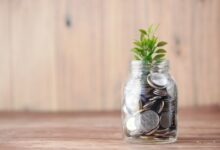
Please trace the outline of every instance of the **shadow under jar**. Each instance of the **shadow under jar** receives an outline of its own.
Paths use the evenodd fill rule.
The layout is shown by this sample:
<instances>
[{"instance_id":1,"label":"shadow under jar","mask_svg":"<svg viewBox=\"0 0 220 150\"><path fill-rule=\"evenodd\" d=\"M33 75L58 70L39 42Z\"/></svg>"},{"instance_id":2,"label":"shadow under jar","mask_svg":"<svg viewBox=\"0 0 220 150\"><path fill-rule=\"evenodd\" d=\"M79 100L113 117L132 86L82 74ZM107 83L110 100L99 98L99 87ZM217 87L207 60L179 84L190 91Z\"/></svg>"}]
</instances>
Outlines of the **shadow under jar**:
<instances>
[{"instance_id":1,"label":"shadow under jar","mask_svg":"<svg viewBox=\"0 0 220 150\"><path fill-rule=\"evenodd\" d=\"M124 95L122 109L122 119L124 136L125 140L130 142L153 143L171 143L176 141L177 137L177 88L175 82L169 73L169 64L168 60L164 60L164 61L150 65L146 65L141 61L131 61L131 70L130 77L124 89Z\"/></svg>"}]
</instances>

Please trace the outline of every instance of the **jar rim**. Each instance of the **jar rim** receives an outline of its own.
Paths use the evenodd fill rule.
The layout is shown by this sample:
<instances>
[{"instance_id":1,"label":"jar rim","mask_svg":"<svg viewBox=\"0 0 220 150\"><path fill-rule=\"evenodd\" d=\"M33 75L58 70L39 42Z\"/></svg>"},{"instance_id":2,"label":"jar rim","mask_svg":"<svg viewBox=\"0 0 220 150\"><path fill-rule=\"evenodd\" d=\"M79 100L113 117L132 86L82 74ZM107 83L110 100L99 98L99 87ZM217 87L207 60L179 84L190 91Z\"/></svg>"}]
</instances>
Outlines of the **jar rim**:
<instances>
[{"instance_id":1,"label":"jar rim","mask_svg":"<svg viewBox=\"0 0 220 150\"><path fill-rule=\"evenodd\" d=\"M159 65L164 64L165 66L165 64L169 65L169 60L167 59L165 59L159 62L155 62L151 64L154 65ZM144 61L142 60L131 60L131 64L137 65L144 64Z\"/></svg>"},{"instance_id":2,"label":"jar rim","mask_svg":"<svg viewBox=\"0 0 220 150\"><path fill-rule=\"evenodd\" d=\"M169 70L169 60L165 59L159 62L157 62L150 64L144 64L144 61L140 60L132 60L131 63L131 69L134 70L135 68L136 72L138 70L147 70L161 72L165 72Z\"/></svg>"}]
</instances>

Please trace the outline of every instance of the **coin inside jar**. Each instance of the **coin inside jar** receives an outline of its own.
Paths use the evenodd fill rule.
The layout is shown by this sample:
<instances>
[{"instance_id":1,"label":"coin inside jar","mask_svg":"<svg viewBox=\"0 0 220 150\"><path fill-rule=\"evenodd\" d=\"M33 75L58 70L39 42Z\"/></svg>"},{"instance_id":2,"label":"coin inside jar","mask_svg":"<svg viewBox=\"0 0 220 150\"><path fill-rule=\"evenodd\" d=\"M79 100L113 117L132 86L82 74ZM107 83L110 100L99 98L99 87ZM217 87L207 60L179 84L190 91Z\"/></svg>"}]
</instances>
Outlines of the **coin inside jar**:
<instances>
[{"instance_id":1,"label":"coin inside jar","mask_svg":"<svg viewBox=\"0 0 220 150\"><path fill-rule=\"evenodd\" d=\"M145 104L143 107L145 110L149 110L151 107L152 106L155 104L156 100L152 101L151 101Z\"/></svg>"},{"instance_id":2,"label":"coin inside jar","mask_svg":"<svg viewBox=\"0 0 220 150\"><path fill-rule=\"evenodd\" d=\"M129 112L133 113L139 110L140 106L139 107L140 101L140 96L136 93L132 93L128 94L125 98L125 104Z\"/></svg>"},{"instance_id":3,"label":"coin inside jar","mask_svg":"<svg viewBox=\"0 0 220 150\"><path fill-rule=\"evenodd\" d=\"M139 128L136 126L136 122L137 118L133 117L131 117L127 120L126 124L126 128L130 131L133 132L131 131L135 131Z\"/></svg>"},{"instance_id":4,"label":"coin inside jar","mask_svg":"<svg viewBox=\"0 0 220 150\"><path fill-rule=\"evenodd\" d=\"M164 128L169 128L171 126L172 122L172 113L168 112L164 112L161 114L160 125Z\"/></svg>"},{"instance_id":5,"label":"coin inside jar","mask_svg":"<svg viewBox=\"0 0 220 150\"><path fill-rule=\"evenodd\" d=\"M159 122L159 117L156 112L155 112L151 110L149 110L142 112L140 115L140 128L143 132L147 133L154 129L158 126Z\"/></svg>"},{"instance_id":6,"label":"coin inside jar","mask_svg":"<svg viewBox=\"0 0 220 150\"><path fill-rule=\"evenodd\" d=\"M155 96L149 99L149 101L151 101L158 100L162 98L161 96Z\"/></svg>"},{"instance_id":7,"label":"coin inside jar","mask_svg":"<svg viewBox=\"0 0 220 150\"><path fill-rule=\"evenodd\" d=\"M164 101L161 101L157 108L157 112L159 115L162 111L164 106Z\"/></svg>"},{"instance_id":8,"label":"coin inside jar","mask_svg":"<svg viewBox=\"0 0 220 150\"><path fill-rule=\"evenodd\" d=\"M176 105L176 101L172 101L174 100L170 101L164 100L164 105L163 112L171 112L175 111L176 107L175 109Z\"/></svg>"},{"instance_id":9,"label":"coin inside jar","mask_svg":"<svg viewBox=\"0 0 220 150\"><path fill-rule=\"evenodd\" d=\"M160 129L155 132L158 134L164 134L168 132L169 130L169 128L164 128L166 129Z\"/></svg>"},{"instance_id":10,"label":"coin inside jar","mask_svg":"<svg viewBox=\"0 0 220 150\"><path fill-rule=\"evenodd\" d=\"M153 94L157 95L158 96L167 96L168 93L164 90L155 89L153 92Z\"/></svg>"},{"instance_id":11,"label":"coin inside jar","mask_svg":"<svg viewBox=\"0 0 220 150\"><path fill-rule=\"evenodd\" d=\"M168 82L168 81L167 77L163 74L159 73L152 73L148 75L147 78L148 84L152 87L158 89L163 89L167 86Z\"/></svg>"},{"instance_id":12,"label":"coin inside jar","mask_svg":"<svg viewBox=\"0 0 220 150\"><path fill-rule=\"evenodd\" d=\"M158 130L159 126L159 124L156 128L145 134L146 135L152 135L153 134Z\"/></svg>"}]
</instances>

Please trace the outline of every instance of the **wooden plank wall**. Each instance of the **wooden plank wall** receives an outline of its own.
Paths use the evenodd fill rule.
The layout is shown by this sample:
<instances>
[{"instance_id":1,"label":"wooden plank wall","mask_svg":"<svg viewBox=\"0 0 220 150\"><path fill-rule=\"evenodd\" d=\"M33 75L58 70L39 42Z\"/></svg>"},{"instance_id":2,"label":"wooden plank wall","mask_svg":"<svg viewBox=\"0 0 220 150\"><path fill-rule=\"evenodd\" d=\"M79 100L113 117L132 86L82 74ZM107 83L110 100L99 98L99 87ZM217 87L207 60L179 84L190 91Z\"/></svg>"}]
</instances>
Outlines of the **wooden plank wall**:
<instances>
[{"instance_id":1,"label":"wooden plank wall","mask_svg":"<svg viewBox=\"0 0 220 150\"><path fill-rule=\"evenodd\" d=\"M214 0L133 0L31 0L0 0L0 110L18 110L47 111L70 110L106 110L119 109L121 101L122 88L128 76L129 64L131 57L130 49L132 48L132 41L138 37L137 30L140 28L145 28L151 24L160 24L159 33L160 38L170 42L167 47L171 64L171 71L178 84L179 92L179 106L220 105L220 92L219 88L220 82L220 26L220 0Z\"/></svg>"}]
</instances>

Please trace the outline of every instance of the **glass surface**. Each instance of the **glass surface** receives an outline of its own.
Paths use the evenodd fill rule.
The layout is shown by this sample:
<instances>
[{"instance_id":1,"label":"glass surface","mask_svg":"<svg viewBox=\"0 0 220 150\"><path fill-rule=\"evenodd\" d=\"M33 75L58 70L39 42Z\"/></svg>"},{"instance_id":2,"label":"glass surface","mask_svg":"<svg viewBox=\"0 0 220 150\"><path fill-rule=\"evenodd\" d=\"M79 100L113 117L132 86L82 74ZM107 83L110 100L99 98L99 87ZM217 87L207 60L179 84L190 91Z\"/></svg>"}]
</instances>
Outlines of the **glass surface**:
<instances>
[{"instance_id":1,"label":"glass surface","mask_svg":"<svg viewBox=\"0 0 220 150\"><path fill-rule=\"evenodd\" d=\"M176 141L177 135L177 88L175 82L171 77L169 73L169 63L166 59L165 61L155 64L151 66L145 65L140 61L131 61L131 70L130 77L124 89L124 96L122 106L122 118L124 137L127 141L131 142L152 143L170 143Z\"/></svg>"}]
</instances>

